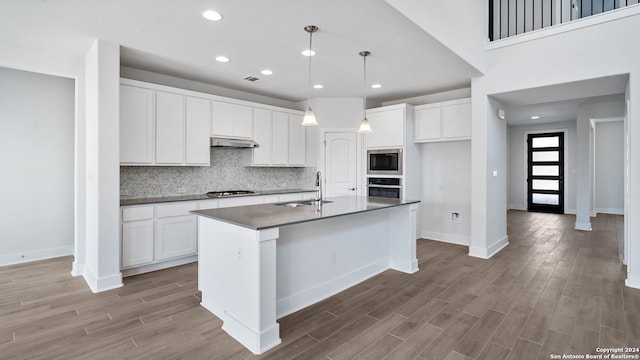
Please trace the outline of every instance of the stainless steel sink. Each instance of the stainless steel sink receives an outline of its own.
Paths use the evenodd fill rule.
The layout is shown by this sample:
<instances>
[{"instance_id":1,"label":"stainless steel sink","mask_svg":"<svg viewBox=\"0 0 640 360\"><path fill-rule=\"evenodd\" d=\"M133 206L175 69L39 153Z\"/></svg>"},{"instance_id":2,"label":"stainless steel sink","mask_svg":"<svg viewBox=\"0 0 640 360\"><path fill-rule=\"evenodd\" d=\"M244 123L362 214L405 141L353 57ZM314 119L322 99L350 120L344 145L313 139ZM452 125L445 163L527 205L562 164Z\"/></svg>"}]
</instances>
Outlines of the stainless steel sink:
<instances>
[{"instance_id":1,"label":"stainless steel sink","mask_svg":"<svg viewBox=\"0 0 640 360\"><path fill-rule=\"evenodd\" d=\"M312 205L316 205L328 203L332 203L334 201L326 200L318 200L308 199L310 200L298 201L291 202L275 203L274 205L294 208L304 206Z\"/></svg>"}]
</instances>

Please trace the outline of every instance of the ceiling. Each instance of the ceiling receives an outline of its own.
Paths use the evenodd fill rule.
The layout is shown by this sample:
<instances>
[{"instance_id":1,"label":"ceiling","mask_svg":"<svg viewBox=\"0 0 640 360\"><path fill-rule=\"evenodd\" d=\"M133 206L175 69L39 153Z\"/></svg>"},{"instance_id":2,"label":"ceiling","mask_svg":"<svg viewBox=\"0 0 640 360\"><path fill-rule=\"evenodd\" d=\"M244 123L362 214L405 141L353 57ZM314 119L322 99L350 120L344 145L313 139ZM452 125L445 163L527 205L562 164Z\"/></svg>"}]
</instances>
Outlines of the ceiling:
<instances>
[{"instance_id":1,"label":"ceiling","mask_svg":"<svg viewBox=\"0 0 640 360\"><path fill-rule=\"evenodd\" d=\"M167 0L56 0L4 0L0 5L0 43L3 49L27 46L42 50L42 54L53 51L73 53L83 57L94 38L121 44L121 65L291 101L306 100L308 87L308 58L300 54L308 45L309 37L303 28L307 25L317 25L319 30L313 37L313 48L317 53L312 59L312 82L324 85L323 89L312 89L311 97L361 97L363 93L363 61L357 52L368 49L372 54L367 58L368 98L380 102L469 87L471 77L479 75L476 70L382 0L187 0L183 1ZM211 8L223 14L223 20L214 23L203 18L201 13ZM227 64L214 61L217 55L224 55L232 59ZM249 75L261 78L257 83L242 79ZM268 67L274 74L266 77L259 72ZM381 89L369 88L372 83L383 84Z\"/></svg>"},{"instance_id":2,"label":"ceiling","mask_svg":"<svg viewBox=\"0 0 640 360\"><path fill-rule=\"evenodd\" d=\"M628 74L612 76L548 86L497 94L491 96L505 106L507 124L513 126L558 122L576 120L578 105L589 102L599 102L619 100L623 100L628 78ZM531 119L531 116L539 116L539 119Z\"/></svg>"}]
</instances>

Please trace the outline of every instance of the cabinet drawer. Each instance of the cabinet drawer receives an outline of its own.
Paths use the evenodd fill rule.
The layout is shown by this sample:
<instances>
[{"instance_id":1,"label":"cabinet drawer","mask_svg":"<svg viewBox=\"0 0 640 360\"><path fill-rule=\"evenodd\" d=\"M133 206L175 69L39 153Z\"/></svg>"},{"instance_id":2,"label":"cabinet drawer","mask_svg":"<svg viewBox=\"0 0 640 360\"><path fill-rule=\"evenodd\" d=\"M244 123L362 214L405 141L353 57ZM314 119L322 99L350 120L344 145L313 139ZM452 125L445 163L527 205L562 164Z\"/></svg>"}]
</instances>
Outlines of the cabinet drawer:
<instances>
[{"instance_id":1,"label":"cabinet drawer","mask_svg":"<svg viewBox=\"0 0 640 360\"><path fill-rule=\"evenodd\" d=\"M141 207L126 207L122 209L122 221L134 221L139 220L152 219L154 215L153 206L143 206Z\"/></svg>"},{"instance_id":2,"label":"cabinet drawer","mask_svg":"<svg viewBox=\"0 0 640 360\"><path fill-rule=\"evenodd\" d=\"M198 203L198 208L199 210L208 209L213 209L218 208L218 200L214 199L210 200L206 200L200 201Z\"/></svg>"},{"instance_id":3,"label":"cabinet drawer","mask_svg":"<svg viewBox=\"0 0 640 360\"><path fill-rule=\"evenodd\" d=\"M192 202L181 202L173 204L161 205L156 206L156 213L158 218L169 217L174 216L189 215L189 212L197 209L196 203Z\"/></svg>"}]
</instances>

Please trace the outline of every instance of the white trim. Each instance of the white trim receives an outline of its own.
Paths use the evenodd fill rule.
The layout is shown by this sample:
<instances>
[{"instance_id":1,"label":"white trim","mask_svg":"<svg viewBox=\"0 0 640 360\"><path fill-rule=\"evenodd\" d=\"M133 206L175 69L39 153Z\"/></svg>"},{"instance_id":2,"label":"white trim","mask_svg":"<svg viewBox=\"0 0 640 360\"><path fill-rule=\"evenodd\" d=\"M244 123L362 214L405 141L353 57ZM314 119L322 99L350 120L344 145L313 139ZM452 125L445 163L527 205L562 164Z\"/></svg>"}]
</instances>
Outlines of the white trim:
<instances>
[{"instance_id":1,"label":"white trim","mask_svg":"<svg viewBox=\"0 0 640 360\"><path fill-rule=\"evenodd\" d=\"M597 214L602 213L607 214L620 215L624 215L624 209L610 208L597 208L596 211Z\"/></svg>"},{"instance_id":2,"label":"white trim","mask_svg":"<svg viewBox=\"0 0 640 360\"><path fill-rule=\"evenodd\" d=\"M502 39L492 41L487 43L484 47L485 51L489 51L501 48L535 40L542 38L597 25L608 22L640 14L640 8L639 4L626 5L627 6L601 13L559 24L553 26L532 31Z\"/></svg>"},{"instance_id":3,"label":"white trim","mask_svg":"<svg viewBox=\"0 0 640 360\"><path fill-rule=\"evenodd\" d=\"M123 286L122 279L122 273L119 272L115 274L105 277L101 278L97 278L93 273L90 268L85 266L84 270L82 275L89 287L92 292L96 293L113 289L118 288Z\"/></svg>"},{"instance_id":4,"label":"white trim","mask_svg":"<svg viewBox=\"0 0 640 360\"><path fill-rule=\"evenodd\" d=\"M72 266L71 275L75 277L80 276L83 274L84 270L84 263L79 263L78 261L74 261L72 264Z\"/></svg>"},{"instance_id":5,"label":"white trim","mask_svg":"<svg viewBox=\"0 0 640 360\"><path fill-rule=\"evenodd\" d=\"M0 257L0 266L24 263L41 260L73 255L74 254L74 250L73 246L64 246L62 247L58 247L45 249L41 249L2 255Z\"/></svg>"},{"instance_id":6,"label":"white trim","mask_svg":"<svg viewBox=\"0 0 640 360\"><path fill-rule=\"evenodd\" d=\"M154 271L173 267L195 262L199 261L198 260L198 255L193 255L191 256L169 260L147 265L139 266L131 268L126 269L122 269L122 276L127 277Z\"/></svg>"},{"instance_id":7,"label":"white trim","mask_svg":"<svg viewBox=\"0 0 640 360\"><path fill-rule=\"evenodd\" d=\"M519 203L521 204L508 204L507 209L510 210L518 210L527 211L526 204L525 204Z\"/></svg>"},{"instance_id":8,"label":"white trim","mask_svg":"<svg viewBox=\"0 0 640 360\"><path fill-rule=\"evenodd\" d=\"M483 259L489 259L509 244L508 237L509 236L505 236L500 239L493 244L486 248L475 246L469 246L469 256L475 257Z\"/></svg>"},{"instance_id":9,"label":"white trim","mask_svg":"<svg viewBox=\"0 0 640 360\"><path fill-rule=\"evenodd\" d=\"M627 278L625 281L625 286L633 288L640 289L640 273L636 273L628 272L627 274Z\"/></svg>"},{"instance_id":10,"label":"white trim","mask_svg":"<svg viewBox=\"0 0 640 360\"><path fill-rule=\"evenodd\" d=\"M575 225L574 229L577 230L588 231L592 231L591 223L589 222L584 223L580 222L576 222Z\"/></svg>"},{"instance_id":11,"label":"white trim","mask_svg":"<svg viewBox=\"0 0 640 360\"><path fill-rule=\"evenodd\" d=\"M470 236L461 235L444 233L430 231L426 230L421 230L420 238L453 244L469 246L470 244Z\"/></svg>"},{"instance_id":12,"label":"white trim","mask_svg":"<svg viewBox=\"0 0 640 360\"><path fill-rule=\"evenodd\" d=\"M573 208L574 209L565 209L565 212L563 213L567 214L576 215L577 213L577 209Z\"/></svg>"}]
</instances>

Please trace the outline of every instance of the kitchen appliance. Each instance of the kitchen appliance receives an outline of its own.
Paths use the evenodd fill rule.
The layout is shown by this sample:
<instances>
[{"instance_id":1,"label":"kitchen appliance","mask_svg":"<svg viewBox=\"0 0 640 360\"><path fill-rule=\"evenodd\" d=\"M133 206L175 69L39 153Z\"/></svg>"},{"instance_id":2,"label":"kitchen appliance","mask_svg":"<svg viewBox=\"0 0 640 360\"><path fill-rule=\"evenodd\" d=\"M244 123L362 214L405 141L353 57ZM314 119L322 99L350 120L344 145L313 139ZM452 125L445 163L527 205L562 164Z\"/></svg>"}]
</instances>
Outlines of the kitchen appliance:
<instances>
[{"instance_id":1,"label":"kitchen appliance","mask_svg":"<svg viewBox=\"0 0 640 360\"><path fill-rule=\"evenodd\" d=\"M394 198L399 199L402 193L401 178L389 178L391 177L383 178L369 177L367 186L368 188L368 196L377 197L390 198Z\"/></svg>"},{"instance_id":2,"label":"kitchen appliance","mask_svg":"<svg viewBox=\"0 0 640 360\"><path fill-rule=\"evenodd\" d=\"M210 137L210 147L223 147L246 148L256 148L260 146L254 140L247 139L234 139L215 137Z\"/></svg>"},{"instance_id":3,"label":"kitchen appliance","mask_svg":"<svg viewBox=\"0 0 640 360\"><path fill-rule=\"evenodd\" d=\"M225 191L214 191L206 193L206 196L213 198L228 197L237 196L250 195L254 195L258 194L257 192L248 190L229 190Z\"/></svg>"},{"instance_id":4,"label":"kitchen appliance","mask_svg":"<svg viewBox=\"0 0 640 360\"><path fill-rule=\"evenodd\" d=\"M402 175L403 171L402 166L402 149L382 149L378 150L367 150L367 174L372 175Z\"/></svg>"}]
</instances>

